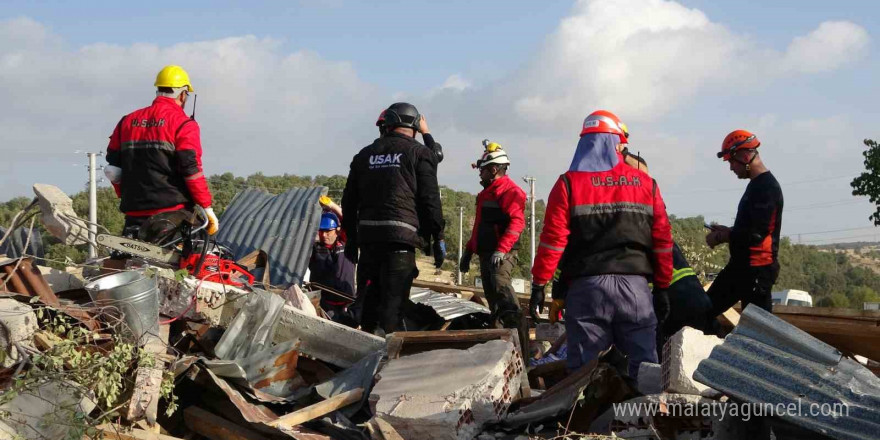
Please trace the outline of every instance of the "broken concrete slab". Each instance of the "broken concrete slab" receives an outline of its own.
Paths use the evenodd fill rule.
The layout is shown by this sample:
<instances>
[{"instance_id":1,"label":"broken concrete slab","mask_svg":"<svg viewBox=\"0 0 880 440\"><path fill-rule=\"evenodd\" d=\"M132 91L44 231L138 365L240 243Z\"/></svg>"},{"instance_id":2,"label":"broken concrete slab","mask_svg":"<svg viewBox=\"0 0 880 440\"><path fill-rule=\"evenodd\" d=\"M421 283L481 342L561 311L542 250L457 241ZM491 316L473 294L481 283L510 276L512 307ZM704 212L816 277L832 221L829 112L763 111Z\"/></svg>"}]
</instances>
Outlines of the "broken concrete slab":
<instances>
[{"instance_id":1,"label":"broken concrete slab","mask_svg":"<svg viewBox=\"0 0 880 440\"><path fill-rule=\"evenodd\" d=\"M67 438L70 429L67 421L89 414L97 404L87 395L89 391L80 385L69 381L50 381L41 384L37 387L21 392L10 401L0 406L0 410L8 413L9 417L0 420L0 439L54 439Z\"/></svg>"},{"instance_id":2,"label":"broken concrete slab","mask_svg":"<svg viewBox=\"0 0 880 440\"><path fill-rule=\"evenodd\" d=\"M238 311L244 304L249 291L232 286L205 280L201 281L190 276L177 281L174 271L167 269L157 269L160 303L160 314L167 316L179 316L186 319L204 321L214 326L228 327ZM197 302L192 306L192 299L195 294Z\"/></svg>"},{"instance_id":3,"label":"broken concrete slab","mask_svg":"<svg viewBox=\"0 0 880 440\"><path fill-rule=\"evenodd\" d=\"M44 266L36 266L54 293L77 289L83 289L85 282L82 276L82 269L76 268L71 268L68 270L61 270Z\"/></svg>"},{"instance_id":4,"label":"broken concrete slab","mask_svg":"<svg viewBox=\"0 0 880 440\"><path fill-rule=\"evenodd\" d=\"M71 198L56 186L45 184L34 184L33 189L38 199L41 212L41 220L48 231L56 238L68 245L77 245L86 244L89 236L88 225L83 219L78 218L73 208Z\"/></svg>"},{"instance_id":5,"label":"broken concrete slab","mask_svg":"<svg viewBox=\"0 0 880 440\"><path fill-rule=\"evenodd\" d=\"M0 368L8 368L20 362L21 356L16 345L20 345L33 348L33 337L38 328L37 318L31 307L16 300L8 298L0 298L0 334L0 349L5 355L0 363Z\"/></svg>"},{"instance_id":6,"label":"broken concrete slab","mask_svg":"<svg viewBox=\"0 0 880 440\"><path fill-rule=\"evenodd\" d=\"M690 327L685 327L670 338L663 348L662 376L663 390L673 393L699 395L709 387L692 379L693 374L700 362L709 357L713 348L721 344L723 340L715 336L709 335L704 335L702 331L696 330Z\"/></svg>"},{"instance_id":7,"label":"broken concrete slab","mask_svg":"<svg viewBox=\"0 0 880 440\"><path fill-rule=\"evenodd\" d=\"M379 379L370 396L371 403L374 407L373 413L389 423L405 438L436 439L469 439L474 437L486 423L499 421L506 413L509 406L520 387L522 360L513 343L501 340L493 340L472 347L466 350L443 349L424 352L391 360L379 373Z\"/></svg>"},{"instance_id":8,"label":"broken concrete slab","mask_svg":"<svg viewBox=\"0 0 880 440\"><path fill-rule=\"evenodd\" d=\"M385 339L322 318L311 316L290 305L285 305L281 311L274 339L276 344L295 339L300 339L300 352L318 359L340 367L347 368L370 354L383 349L385 345Z\"/></svg>"}]
</instances>

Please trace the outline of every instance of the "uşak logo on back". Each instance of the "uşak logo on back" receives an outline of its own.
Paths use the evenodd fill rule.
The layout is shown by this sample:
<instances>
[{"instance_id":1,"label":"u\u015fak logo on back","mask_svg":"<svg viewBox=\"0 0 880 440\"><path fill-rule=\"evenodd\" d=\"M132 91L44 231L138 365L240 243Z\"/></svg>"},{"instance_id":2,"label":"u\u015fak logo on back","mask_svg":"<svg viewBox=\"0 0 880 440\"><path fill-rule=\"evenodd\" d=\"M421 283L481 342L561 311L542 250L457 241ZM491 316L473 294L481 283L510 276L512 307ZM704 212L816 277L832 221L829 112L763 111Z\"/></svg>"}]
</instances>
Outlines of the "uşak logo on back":
<instances>
[{"instance_id":1,"label":"u\u015fak logo on back","mask_svg":"<svg viewBox=\"0 0 880 440\"><path fill-rule=\"evenodd\" d=\"M404 153L397 153L395 154L385 154L371 155L369 158L370 168L400 167L401 162L401 158Z\"/></svg>"}]
</instances>

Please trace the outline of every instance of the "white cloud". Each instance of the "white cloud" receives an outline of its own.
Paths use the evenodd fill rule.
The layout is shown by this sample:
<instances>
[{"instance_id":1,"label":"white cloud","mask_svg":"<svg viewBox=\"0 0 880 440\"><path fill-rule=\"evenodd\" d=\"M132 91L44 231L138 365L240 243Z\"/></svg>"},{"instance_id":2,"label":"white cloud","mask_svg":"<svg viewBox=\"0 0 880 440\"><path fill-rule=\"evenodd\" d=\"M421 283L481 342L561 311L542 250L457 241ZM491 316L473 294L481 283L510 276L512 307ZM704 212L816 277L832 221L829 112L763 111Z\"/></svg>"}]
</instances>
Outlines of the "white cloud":
<instances>
[{"instance_id":1,"label":"white cloud","mask_svg":"<svg viewBox=\"0 0 880 440\"><path fill-rule=\"evenodd\" d=\"M514 175L534 174L539 178L539 194L543 194L569 163L583 116L602 106L619 114L634 132L634 141L669 188L679 181L695 184L689 167L710 169L700 176L719 180L715 162L706 168L702 158L719 143L724 133L706 133L709 129L693 130L679 118L705 95L746 94L791 77L838 69L859 59L871 43L867 32L853 22L827 21L805 35L794 38L783 52L677 2L658 0L579 0L541 47L519 70L509 72L500 80L486 84L451 71L443 83L428 92L395 89L395 94L360 79L352 63L326 59L312 48L289 53L277 39L240 36L163 47L148 43L127 45L95 44L73 48L41 24L25 18L0 22L0 82L0 100L13 104L0 108L0 129L4 134L4 159L0 165L0 196L25 193L35 179L58 180L69 190L79 190L85 172L71 172L71 163L83 160L68 153L78 149L104 150L107 137L120 116L150 102L154 75L163 64L176 63L187 67L199 95L197 117L202 127L206 172L330 174L346 172L350 156L375 137L374 120L383 107L397 100L411 100L428 118L435 136L445 146L447 159L441 166L441 183L477 191L476 178L468 166L479 153L481 139L499 140L511 153ZM775 113L749 121L770 139L784 127L796 130L785 115ZM796 136L779 135L781 145L790 145ZM728 117L718 109L716 120Z\"/></svg>"},{"instance_id":2,"label":"white cloud","mask_svg":"<svg viewBox=\"0 0 880 440\"><path fill-rule=\"evenodd\" d=\"M845 21L827 21L822 23L814 30L807 35L794 38L788 47L781 64L786 68L796 71L814 73L834 70L856 59L864 54L870 41L869 35L865 29L853 23Z\"/></svg>"},{"instance_id":3,"label":"white cloud","mask_svg":"<svg viewBox=\"0 0 880 440\"><path fill-rule=\"evenodd\" d=\"M450 89L458 91L461 91L472 86L472 83L458 74L453 74L448 77L440 87L442 89Z\"/></svg>"},{"instance_id":4,"label":"white cloud","mask_svg":"<svg viewBox=\"0 0 880 440\"><path fill-rule=\"evenodd\" d=\"M208 173L231 171L241 174L256 172L314 174L345 173L349 161L334 158L352 156L358 145L364 145L374 138L374 119L387 99L376 86L361 81L350 63L328 60L311 51L282 52L278 40L249 36L235 37L161 47L151 44L116 45L94 44L75 49L65 48L45 27L27 18L0 22L0 80L8 86L0 88L0 101L7 103L0 110L0 128L4 133L3 195L25 193L36 177L57 182L69 190L79 190L84 175L71 173L71 164L83 160L70 153L76 150L103 151L113 127L122 115L149 104L154 97L154 74L165 64L181 64L188 70L198 97L196 116L202 128L205 167ZM46 160L40 172L11 165L25 160L37 150Z\"/></svg>"}]
</instances>

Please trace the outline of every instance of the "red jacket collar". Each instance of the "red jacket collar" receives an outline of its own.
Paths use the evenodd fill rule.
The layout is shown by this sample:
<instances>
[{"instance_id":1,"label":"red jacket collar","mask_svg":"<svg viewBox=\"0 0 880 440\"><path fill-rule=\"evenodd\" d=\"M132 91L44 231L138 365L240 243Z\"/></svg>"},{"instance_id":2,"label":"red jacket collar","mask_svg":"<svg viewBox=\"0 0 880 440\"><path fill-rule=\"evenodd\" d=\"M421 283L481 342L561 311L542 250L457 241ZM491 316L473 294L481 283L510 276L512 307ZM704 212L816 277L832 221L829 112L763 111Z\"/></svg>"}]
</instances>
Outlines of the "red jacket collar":
<instances>
[{"instance_id":1,"label":"red jacket collar","mask_svg":"<svg viewBox=\"0 0 880 440\"><path fill-rule=\"evenodd\" d=\"M183 108L175 101L177 100L167 97L161 96L157 96L152 103L152 105L156 105L171 106L178 110L182 113L184 113Z\"/></svg>"}]
</instances>

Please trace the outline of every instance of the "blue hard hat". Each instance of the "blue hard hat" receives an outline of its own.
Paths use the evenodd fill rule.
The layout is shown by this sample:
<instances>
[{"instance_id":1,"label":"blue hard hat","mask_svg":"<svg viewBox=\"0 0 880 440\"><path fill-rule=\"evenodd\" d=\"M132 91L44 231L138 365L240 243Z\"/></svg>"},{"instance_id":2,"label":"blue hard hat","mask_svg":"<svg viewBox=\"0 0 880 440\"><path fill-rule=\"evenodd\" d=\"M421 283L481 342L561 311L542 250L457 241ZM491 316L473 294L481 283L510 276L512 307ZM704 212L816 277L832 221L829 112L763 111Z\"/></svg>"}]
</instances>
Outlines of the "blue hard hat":
<instances>
[{"instance_id":1,"label":"blue hard hat","mask_svg":"<svg viewBox=\"0 0 880 440\"><path fill-rule=\"evenodd\" d=\"M339 224L338 217L333 213L326 212L322 214L320 223L319 230L334 230L338 228Z\"/></svg>"}]
</instances>

